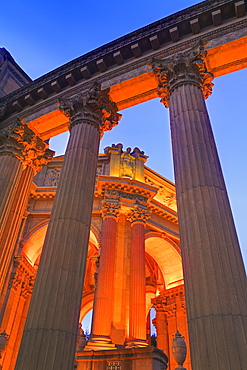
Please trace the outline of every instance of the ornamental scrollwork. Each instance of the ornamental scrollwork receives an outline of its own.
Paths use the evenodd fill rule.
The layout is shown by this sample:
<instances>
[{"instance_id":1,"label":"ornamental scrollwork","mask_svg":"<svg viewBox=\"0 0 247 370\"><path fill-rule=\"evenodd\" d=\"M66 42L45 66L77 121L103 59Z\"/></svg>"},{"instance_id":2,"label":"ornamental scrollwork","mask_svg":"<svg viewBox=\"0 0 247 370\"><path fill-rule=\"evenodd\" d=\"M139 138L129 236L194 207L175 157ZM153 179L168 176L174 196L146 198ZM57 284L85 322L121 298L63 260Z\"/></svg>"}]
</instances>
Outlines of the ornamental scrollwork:
<instances>
[{"instance_id":1,"label":"ornamental scrollwork","mask_svg":"<svg viewBox=\"0 0 247 370\"><path fill-rule=\"evenodd\" d=\"M171 57L163 59L152 58L149 63L158 81L158 94L161 98L161 100L168 109L169 105L170 96L173 90L180 85L187 83L196 85L200 87L205 99L211 94L213 85L212 81L214 76L211 72L207 71L205 60L206 54L205 47L204 49L205 43L200 41L191 48L182 52L178 53Z\"/></svg>"},{"instance_id":2,"label":"ornamental scrollwork","mask_svg":"<svg viewBox=\"0 0 247 370\"><path fill-rule=\"evenodd\" d=\"M91 88L85 92L77 95L70 99L61 99L59 102L60 105L59 108L62 113L70 119L70 128L77 124L81 123L83 121L92 124L98 128L99 128L101 137L103 136L104 131L110 130L119 123L118 122L121 118L121 114L117 113L117 107L115 103L111 101L107 93L101 90L101 84L95 82Z\"/></svg>"}]
</instances>

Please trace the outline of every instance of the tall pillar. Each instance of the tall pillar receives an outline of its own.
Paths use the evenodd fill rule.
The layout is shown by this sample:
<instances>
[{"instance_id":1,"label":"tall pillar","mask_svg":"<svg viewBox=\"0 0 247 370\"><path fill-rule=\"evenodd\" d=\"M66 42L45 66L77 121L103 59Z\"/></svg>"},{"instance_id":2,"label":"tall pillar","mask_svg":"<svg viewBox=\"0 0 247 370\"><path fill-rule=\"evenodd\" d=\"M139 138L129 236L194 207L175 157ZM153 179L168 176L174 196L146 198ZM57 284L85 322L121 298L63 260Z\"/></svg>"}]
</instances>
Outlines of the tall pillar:
<instances>
[{"instance_id":1,"label":"tall pillar","mask_svg":"<svg viewBox=\"0 0 247 370\"><path fill-rule=\"evenodd\" d=\"M73 368L77 337L79 316L88 246L94 191L100 136L103 131L108 130L118 123L119 116L116 112L116 107L102 91L99 84L95 83L91 89L70 99L64 99L61 103L60 108L70 119L70 136L66 151L49 224L44 244L34 289L15 370L52 369L68 370Z\"/></svg>"},{"instance_id":2,"label":"tall pillar","mask_svg":"<svg viewBox=\"0 0 247 370\"><path fill-rule=\"evenodd\" d=\"M127 347L140 347L147 346L146 337L146 285L145 262L145 223L150 214L151 213L144 208L137 206L129 213L127 218L131 223L131 233L132 239L130 263L130 307L129 330L129 339L127 343Z\"/></svg>"},{"instance_id":3,"label":"tall pillar","mask_svg":"<svg viewBox=\"0 0 247 370\"><path fill-rule=\"evenodd\" d=\"M100 259L97 281L96 295L94 302L91 336L90 340L84 350L95 350L112 349L116 347L112 344L110 336L112 323L113 313L114 280L115 255L117 220L118 219L120 204L116 203L104 201L102 207L103 224L102 231Z\"/></svg>"},{"instance_id":4,"label":"tall pillar","mask_svg":"<svg viewBox=\"0 0 247 370\"><path fill-rule=\"evenodd\" d=\"M205 52L201 42L191 49L164 60L153 59L152 66L159 83L158 92L165 106L170 108L170 117L179 222L183 266L191 348L191 354L193 370L209 369L232 369L243 370L246 366L247 316L247 303L246 276L221 168L207 110L204 99L210 95L212 86L212 74L207 71L205 60Z\"/></svg>"},{"instance_id":5,"label":"tall pillar","mask_svg":"<svg viewBox=\"0 0 247 370\"><path fill-rule=\"evenodd\" d=\"M17 119L15 123L0 132L0 302L2 308L2 300L8 279L9 275L11 261L13 256L15 244L22 218L28 198L32 181L35 174L41 169L43 164L47 163L52 157L54 153L48 149L49 145L41 140L22 120Z\"/></svg>"}]
</instances>

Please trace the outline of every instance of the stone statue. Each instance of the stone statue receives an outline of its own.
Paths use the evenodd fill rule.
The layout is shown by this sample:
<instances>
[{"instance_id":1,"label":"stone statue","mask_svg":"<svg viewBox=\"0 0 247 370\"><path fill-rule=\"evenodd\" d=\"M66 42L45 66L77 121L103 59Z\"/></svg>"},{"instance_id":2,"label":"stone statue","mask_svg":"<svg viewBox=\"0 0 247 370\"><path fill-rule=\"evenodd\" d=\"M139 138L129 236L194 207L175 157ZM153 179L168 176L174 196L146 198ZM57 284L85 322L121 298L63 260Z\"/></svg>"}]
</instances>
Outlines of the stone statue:
<instances>
[{"instance_id":1,"label":"stone statue","mask_svg":"<svg viewBox=\"0 0 247 370\"><path fill-rule=\"evenodd\" d=\"M120 176L124 176L128 177L133 178L135 173L135 157L132 155L130 146L128 147L125 152L124 151L121 155L120 170Z\"/></svg>"}]
</instances>

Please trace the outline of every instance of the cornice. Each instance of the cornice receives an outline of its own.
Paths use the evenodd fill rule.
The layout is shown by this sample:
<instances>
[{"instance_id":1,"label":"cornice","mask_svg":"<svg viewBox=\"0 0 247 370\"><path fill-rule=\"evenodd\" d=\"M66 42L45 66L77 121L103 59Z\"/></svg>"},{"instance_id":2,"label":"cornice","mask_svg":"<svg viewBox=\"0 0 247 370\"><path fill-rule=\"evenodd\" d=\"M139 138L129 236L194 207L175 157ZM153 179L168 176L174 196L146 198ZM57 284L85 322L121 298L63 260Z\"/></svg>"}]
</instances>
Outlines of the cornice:
<instances>
[{"instance_id":1,"label":"cornice","mask_svg":"<svg viewBox=\"0 0 247 370\"><path fill-rule=\"evenodd\" d=\"M54 199L56 192L57 187L39 187L33 183L30 196L32 200L33 199Z\"/></svg>"},{"instance_id":2,"label":"cornice","mask_svg":"<svg viewBox=\"0 0 247 370\"><path fill-rule=\"evenodd\" d=\"M55 103L58 96L62 96L61 92L68 90L70 95L76 93L76 86L80 85L80 92L83 84L87 88L87 79L90 79L90 84L96 79L100 82L104 82L113 76L121 74L122 69L121 65L122 63L124 71L131 70L139 65L145 65L147 61L146 58L150 57L150 52L155 57L165 57L190 46L203 36L204 41L209 41L212 36L214 38L221 34L225 34L227 29L234 30L238 27L242 27L247 21L246 17L239 20L236 18L235 3L240 3L233 0L207 0L162 19L96 49L56 69L1 99L1 101L9 105L8 109L11 114L16 110L21 110L31 105L42 101L41 96L45 99L46 103L49 96L53 95L52 101ZM222 26L215 27L213 23L212 14L216 10L220 10L222 18ZM189 20L199 19L199 33L195 36L192 31ZM179 37L179 42L173 40L170 31L173 27L178 27ZM150 40L154 35L156 38L156 46L152 45ZM224 23L231 21L235 17L234 24L224 26ZM120 60L116 59L115 52L120 52ZM17 100L19 101L13 107L12 103ZM187 40L180 42L185 36ZM114 71L108 70L114 67ZM37 91L43 89L41 93Z\"/></svg>"},{"instance_id":3,"label":"cornice","mask_svg":"<svg viewBox=\"0 0 247 370\"><path fill-rule=\"evenodd\" d=\"M152 199L158 191L158 188L140 181L122 177L107 176L99 175L97 179L96 186L95 196L103 196L111 192L111 196L120 197L124 198L124 197L128 198L126 194L130 194L134 197L135 196L140 196L140 202L145 200L141 198Z\"/></svg>"},{"instance_id":4,"label":"cornice","mask_svg":"<svg viewBox=\"0 0 247 370\"><path fill-rule=\"evenodd\" d=\"M158 202L154 200L152 200L149 204L149 210L158 215L164 218L173 223L178 224L178 217L176 212Z\"/></svg>"}]
</instances>

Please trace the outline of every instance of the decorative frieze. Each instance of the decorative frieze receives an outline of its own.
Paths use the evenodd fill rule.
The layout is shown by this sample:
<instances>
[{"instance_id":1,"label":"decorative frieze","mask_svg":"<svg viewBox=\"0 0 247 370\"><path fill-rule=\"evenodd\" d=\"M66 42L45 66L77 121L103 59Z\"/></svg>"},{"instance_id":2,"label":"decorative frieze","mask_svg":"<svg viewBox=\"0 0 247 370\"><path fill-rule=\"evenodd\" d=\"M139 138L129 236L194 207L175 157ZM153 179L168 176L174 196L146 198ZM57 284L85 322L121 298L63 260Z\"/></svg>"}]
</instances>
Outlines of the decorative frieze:
<instances>
[{"instance_id":1,"label":"decorative frieze","mask_svg":"<svg viewBox=\"0 0 247 370\"><path fill-rule=\"evenodd\" d=\"M140 202L144 202L146 203L148 198L144 196L137 194L130 193L121 191L114 189L106 189L105 194L107 196L115 197L119 199L121 198L125 199L129 199L134 200Z\"/></svg>"},{"instance_id":2,"label":"decorative frieze","mask_svg":"<svg viewBox=\"0 0 247 370\"><path fill-rule=\"evenodd\" d=\"M49 149L49 144L45 142L38 136L25 124L23 120L17 119L16 122L0 131L0 155L6 154L16 156L23 164L24 169L28 166L32 167L34 169L35 173L42 169L42 166L49 162L53 157L55 153Z\"/></svg>"},{"instance_id":3,"label":"decorative frieze","mask_svg":"<svg viewBox=\"0 0 247 370\"><path fill-rule=\"evenodd\" d=\"M81 123L83 121L92 124L98 128L99 128L101 136L102 138L104 131L110 130L117 125L121 117L121 114L117 113L117 109L116 104L111 101L108 96L105 92L101 90L101 86L99 83L95 82L91 88L84 93L75 95L72 99L62 99L59 101L60 105L59 109L68 117L70 118L70 128L77 124Z\"/></svg>"},{"instance_id":4,"label":"decorative frieze","mask_svg":"<svg viewBox=\"0 0 247 370\"><path fill-rule=\"evenodd\" d=\"M158 94L161 98L161 103L162 101L167 109L169 106L170 95L174 89L183 84L189 84L196 85L201 88L205 99L212 93L213 82L212 84L213 74L207 71L205 60L206 52L204 48L205 42L200 41L191 48L182 52L178 53L171 57L162 60L154 58L150 61L149 65L152 67L154 75L155 75L158 81Z\"/></svg>"}]
</instances>

